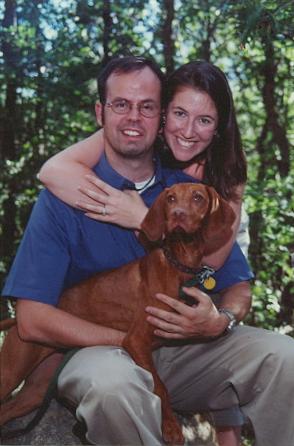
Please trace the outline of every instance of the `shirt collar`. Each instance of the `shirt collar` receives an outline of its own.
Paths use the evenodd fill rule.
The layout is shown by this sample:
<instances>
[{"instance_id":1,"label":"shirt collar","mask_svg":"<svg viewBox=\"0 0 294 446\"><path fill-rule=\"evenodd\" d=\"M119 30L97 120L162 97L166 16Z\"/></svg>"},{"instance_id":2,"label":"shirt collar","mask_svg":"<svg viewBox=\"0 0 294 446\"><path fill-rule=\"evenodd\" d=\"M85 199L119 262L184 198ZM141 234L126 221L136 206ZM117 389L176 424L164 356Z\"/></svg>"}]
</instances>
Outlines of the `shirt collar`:
<instances>
[{"instance_id":1,"label":"shirt collar","mask_svg":"<svg viewBox=\"0 0 294 446\"><path fill-rule=\"evenodd\" d=\"M114 187L120 190L127 189L135 189L135 186L133 182L127 179L114 170L108 161L105 153L103 153L97 165L93 169L97 176L104 181ZM154 157L155 173L155 182L152 184L162 183L164 187L166 186L161 164L159 157L155 155Z\"/></svg>"}]
</instances>

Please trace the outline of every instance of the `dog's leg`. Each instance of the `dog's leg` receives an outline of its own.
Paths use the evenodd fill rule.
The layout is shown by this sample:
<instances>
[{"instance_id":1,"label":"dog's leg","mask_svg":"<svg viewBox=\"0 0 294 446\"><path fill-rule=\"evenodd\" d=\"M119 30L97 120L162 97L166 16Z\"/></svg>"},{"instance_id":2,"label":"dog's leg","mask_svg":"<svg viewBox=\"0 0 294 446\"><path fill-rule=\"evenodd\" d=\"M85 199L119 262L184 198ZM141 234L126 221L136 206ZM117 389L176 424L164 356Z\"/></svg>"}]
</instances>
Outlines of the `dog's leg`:
<instances>
[{"instance_id":1,"label":"dog's leg","mask_svg":"<svg viewBox=\"0 0 294 446\"><path fill-rule=\"evenodd\" d=\"M13 398L8 400L1 405L0 412L0 424L1 426L11 420L27 414L41 405L51 379L55 371L64 355L60 353L55 353L42 361L27 378L22 388Z\"/></svg>"},{"instance_id":2,"label":"dog's leg","mask_svg":"<svg viewBox=\"0 0 294 446\"><path fill-rule=\"evenodd\" d=\"M4 401L16 387L20 385L41 361L52 353L54 349L29 342L22 341L19 337L16 325L10 329L5 338L0 355L1 355L0 363L1 369L0 397L0 401L4 402Z\"/></svg>"},{"instance_id":3,"label":"dog's leg","mask_svg":"<svg viewBox=\"0 0 294 446\"><path fill-rule=\"evenodd\" d=\"M168 444L173 445L179 445L184 443L184 439L181 428L172 410L166 388L160 379L154 366L152 358L152 336L149 328L144 329L141 324L136 323L130 329L123 343L123 347L131 356L138 365L151 372L154 382L154 393L161 398L162 420L162 433L164 441Z\"/></svg>"},{"instance_id":4,"label":"dog's leg","mask_svg":"<svg viewBox=\"0 0 294 446\"><path fill-rule=\"evenodd\" d=\"M0 331L6 331L13 326L16 325L16 319L14 318L8 318L10 319L1 320L0 323Z\"/></svg>"}]
</instances>

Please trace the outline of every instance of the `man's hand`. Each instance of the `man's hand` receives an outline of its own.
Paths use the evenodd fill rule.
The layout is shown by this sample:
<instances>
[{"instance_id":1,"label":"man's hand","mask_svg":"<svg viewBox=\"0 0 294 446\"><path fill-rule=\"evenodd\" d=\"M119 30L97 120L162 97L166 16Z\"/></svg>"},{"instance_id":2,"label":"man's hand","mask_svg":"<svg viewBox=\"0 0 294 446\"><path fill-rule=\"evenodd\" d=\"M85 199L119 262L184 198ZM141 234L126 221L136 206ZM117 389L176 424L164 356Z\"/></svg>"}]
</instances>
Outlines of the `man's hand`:
<instances>
[{"instance_id":1,"label":"man's hand","mask_svg":"<svg viewBox=\"0 0 294 446\"><path fill-rule=\"evenodd\" d=\"M195 304L191 307L180 301L160 293L156 294L156 298L170 307L171 311L168 311L151 306L145 307L148 314L147 321L155 327L154 335L168 339L185 339L197 337L216 337L223 333L228 324L228 320L226 316L219 313L216 307L209 296L196 288L187 288L183 287L184 292L195 299Z\"/></svg>"}]
</instances>

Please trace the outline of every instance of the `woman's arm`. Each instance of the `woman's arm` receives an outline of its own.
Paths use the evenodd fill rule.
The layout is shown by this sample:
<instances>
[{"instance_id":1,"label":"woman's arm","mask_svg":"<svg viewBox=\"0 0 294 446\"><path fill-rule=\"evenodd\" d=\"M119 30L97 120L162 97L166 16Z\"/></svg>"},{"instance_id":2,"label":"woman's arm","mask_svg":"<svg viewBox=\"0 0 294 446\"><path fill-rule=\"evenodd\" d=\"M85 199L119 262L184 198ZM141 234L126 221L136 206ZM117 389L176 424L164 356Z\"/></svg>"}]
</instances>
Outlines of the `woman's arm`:
<instances>
[{"instance_id":1,"label":"woman's arm","mask_svg":"<svg viewBox=\"0 0 294 446\"><path fill-rule=\"evenodd\" d=\"M52 157L42 167L39 174L40 181L53 193L59 198L74 207L84 210L87 216L100 221L117 224L126 228L139 229L148 210L138 193L134 191L123 192L116 190L99 179L91 169L98 161L102 154L104 145L103 130L99 130L88 138L73 145ZM217 252L204 258L202 262L217 270L223 265L236 239L240 223L241 207L244 184L237 187L238 200L229 202L237 216L233 226L233 233L229 242Z\"/></svg>"},{"instance_id":2,"label":"woman's arm","mask_svg":"<svg viewBox=\"0 0 294 446\"><path fill-rule=\"evenodd\" d=\"M60 152L45 162L38 175L39 180L54 194L60 199L74 207L77 207L76 202L80 199L84 199L83 195L78 189L79 186L90 188L91 185L86 178L87 174L95 175L91 169L99 160L104 150L104 145L103 130L100 130L84 140L77 143ZM89 202L93 201L89 198Z\"/></svg>"},{"instance_id":3,"label":"woman's arm","mask_svg":"<svg viewBox=\"0 0 294 446\"><path fill-rule=\"evenodd\" d=\"M87 188L81 188L83 195L92 198L95 203L87 203L84 199L77 202L78 207L85 211L87 216L100 221L117 224L124 227L136 229L140 229L143 220L148 210L140 196L136 191L126 191L122 192L112 187L93 175L88 177L89 181L96 186L95 190ZM242 201L242 197L244 189L244 184L237 188L237 194L238 198L229 202L235 213L236 217L232 227L232 235L229 241L219 250L208 256L204 257L202 263L210 266L217 270L223 265L231 250L239 230L240 225ZM104 215L104 208L105 206L106 215Z\"/></svg>"},{"instance_id":4,"label":"woman's arm","mask_svg":"<svg viewBox=\"0 0 294 446\"><path fill-rule=\"evenodd\" d=\"M202 262L204 265L208 265L217 270L222 267L231 250L233 245L236 240L240 225L241 217L242 199L244 191L245 185L244 184L237 186L236 191L237 195L237 199L229 201L229 203L235 213L236 217L232 227L233 232L231 237L229 241L222 248L210 255L203 258Z\"/></svg>"},{"instance_id":5,"label":"woman's arm","mask_svg":"<svg viewBox=\"0 0 294 446\"><path fill-rule=\"evenodd\" d=\"M119 191L93 175L87 175L87 179L94 186L90 188L81 187L79 188L85 199L77 201L76 206L85 211L85 215L96 220L115 224L130 229L135 229L139 230L141 228L141 224L147 213L148 209L138 192L133 190ZM90 198L94 203L89 203L85 198Z\"/></svg>"},{"instance_id":6,"label":"woman's arm","mask_svg":"<svg viewBox=\"0 0 294 446\"><path fill-rule=\"evenodd\" d=\"M100 221L117 224L124 227L132 229L140 229L140 226L148 210L140 196L136 191L120 191L108 185L98 178L91 169L100 159L104 147L103 130L100 130L86 139L75 144L57 154L48 160L42 167L39 174L40 181L54 194L63 201L76 208L84 210L87 216Z\"/></svg>"}]
</instances>

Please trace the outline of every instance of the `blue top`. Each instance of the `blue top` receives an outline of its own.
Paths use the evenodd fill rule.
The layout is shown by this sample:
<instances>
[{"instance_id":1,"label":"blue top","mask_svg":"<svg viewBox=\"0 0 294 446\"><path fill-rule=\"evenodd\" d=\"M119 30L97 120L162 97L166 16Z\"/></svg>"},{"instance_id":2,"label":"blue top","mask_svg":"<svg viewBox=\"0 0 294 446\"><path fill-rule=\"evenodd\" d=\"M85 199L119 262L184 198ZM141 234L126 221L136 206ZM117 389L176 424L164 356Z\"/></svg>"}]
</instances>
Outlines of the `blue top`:
<instances>
[{"instance_id":1,"label":"blue top","mask_svg":"<svg viewBox=\"0 0 294 446\"><path fill-rule=\"evenodd\" d=\"M96 273L118 267L144 255L145 251L138 241L133 231L121 228L115 224L102 223L85 216L82 211L75 209L61 201L47 190L43 190L40 195L34 207L21 243L6 281L2 294L9 297L30 299L49 304L56 305L63 290ZM226 264L217 272L217 287L212 291L214 292L244 280L249 280L252 276L249 266L238 245L236 243ZM160 163L156 160L156 174L155 183L145 191L141 195L148 208L164 188L180 182L195 181L182 172L160 167ZM94 169L95 173L103 180L112 186L121 190L134 188L134 184L117 173L110 165L104 155Z\"/></svg>"}]
</instances>

